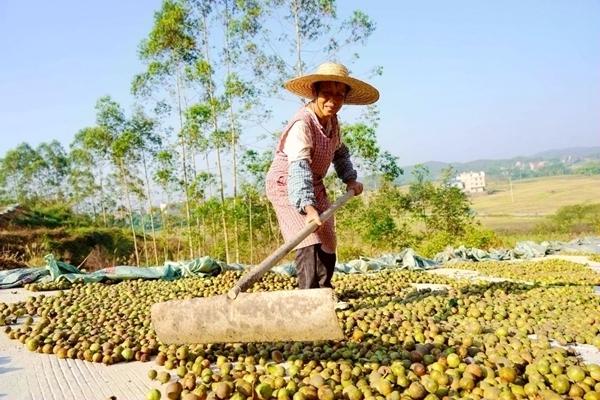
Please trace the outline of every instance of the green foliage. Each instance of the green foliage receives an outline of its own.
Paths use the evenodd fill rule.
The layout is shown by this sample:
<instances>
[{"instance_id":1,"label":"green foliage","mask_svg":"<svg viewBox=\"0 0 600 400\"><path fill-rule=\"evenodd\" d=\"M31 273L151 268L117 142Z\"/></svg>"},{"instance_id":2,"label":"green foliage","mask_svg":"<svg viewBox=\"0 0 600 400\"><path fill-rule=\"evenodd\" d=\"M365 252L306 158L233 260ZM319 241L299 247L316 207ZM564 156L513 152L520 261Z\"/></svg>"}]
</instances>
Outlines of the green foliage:
<instances>
[{"instance_id":1,"label":"green foliage","mask_svg":"<svg viewBox=\"0 0 600 400\"><path fill-rule=\"evenodd\" d=\"M600 175L600 162L595 162L591 161L576 169L577 173L585 175Z\"/></svg>"},{"instance_id":2,"label":"green foliage","mask_svg":"<svg viewBox=\"0 0 600 400\"><path fill-rule=\"evenodd\" d=\"M72 210L70 205L63 203L52 203L48 204L38 203L25 203L24 206L27 211L14 220L13 224L24 227L33 228L53 228L67 226L73 227L89 225L91 220L83 214L75 214Z\"/></svg>"},{"instance_id":3,"label":"green foliage","mask_svg":"<svg viewBox=\"0 0 600 400\"><path fill-rule=\"evenodd\" d=\"M417 248L418 253L426 257L432 257L443 250L448 246L456 247L462 245L468 248L475 248L487 250L496 247L501 246L501 241L493 231L481 228L480 226L474 224L466 226L464 234L460 236L456 236L446 231L437 231L423 237Z\"/></svg>"},{"instance_id":4,"label":"green foliage","mask_svg":"<svg viewBox=\"0 0 600 400\"><path fill-rule=\"evenodd\" d=\"M482 227L478 224L474 224L467 227L463 236L459 239L461 244L465 245L467 247L471 247L488 250L489 249L503 246L501 240L494 231Z\"/></svg>"},{"instance_id":5,"label":"green foliage","mask_svg":"<svg viewBox=\"0 0 600 400\"><path fill-rule=\"evenodd\" d=\"M371 126L368 126L364 123L358 123L354 124L342 125L341 132L343 138L343 142L347 145L353 155L353 159L359 163L364 163L367 168L373 169L379 156L380 149L377 143L375 127Z\"/></svg>"},{"instance_id":6,"label":"green foliage","mask_svg":"<svg viewBox=\"0 0 600 400\"><path fill-rule=\"evenodd\" d=\"M42 143L35 149L25 142L13 149L8 151L0 161L0 200L7 202L19 202L38 201L44 199L52 201L63 200L67 189L64 182L70 171L70 160L61 144L55 140L48 143Z\"/></svg>"},{"instance_id":7,"label":"green foliage","mask_svg":"<svg viewBox=\"0 0 600 400\"><path fill-rule=\"evenodd\" d=\"M367 174L381 176L382 180L388 182L392 182L396 179L403 173L402 169L398 166L398 158L387 151L382 151L377 142L376 133L377 124L373 121L369 124L362 122L343 125L341 129L344 144L349 147L353 162L357 168Z\"/></svg>"},{"instance_id":8,"label":"green foliage","mask_svg":"<svg viewBox=\"0 0 600 400\"><path fill-rule=\"evenodd\" d=\"M413 171L416 180L409 186L408 201L409 207L415 214L418 220L422 221L425 225L426 234L430 235L436 232L445 232L454 236L462 236L467 226L473 223L473 218L468 197L459 189L450 185L450 177L454 175L451 168L444 173L442 183L436 186L433 182L428 180L429 172L427 168L418 166Z\"/></svg>"},{"instance_id":9,"label":"green foliage","mask_svg":"<svg viewBox=\"0 0 600 400\"><path fill-rule=\"evenodd\" d=\"M456 242L456 237L447 232L443 231L434 232L429 235L425 236L417 247L417 252L422 255L426 257L432 257L443 250L448 246L453 246Z\"/></svg>"},{"instance_id":10,"label":"green foliage","mask_svg":"<svg viewBox=\"0 0 600 400\"><path fill-rule=\"evenodd\" d=\"M172 57L176 59L182 60L193 56L196 44L194 29L195 25L185 1L163 0L162 9L155 13L154 25L147 40L142 43L140 50L140 55L144 60L152 57L167 58Z\"/></svg>"},{"instance_id":11,"label":"green foliage","mask_svg":"<svg viewBox=\"0 0 600 400\"><path fill-rule=\"evenodd\" d=\"M554 215L548 217L546 221L540 224L537 228L538 231L543 232L570 233L600 233L600 203L594 204L579 204L561 207Z\"/></svg>"},{"instance_id":12,"label":"green foliage","mask_svg":"<svg viewBox=\"0 0 600 400\"><path fill-rule=\"evenodd\" d=\"M273 153L269 150L258 153L258 151L250 149L243 154L241 161L242 166L248 173L256 184L257 187L261 188L262 193L265 183L266 174L273 158Z\"/></svg>"}]
</instances>

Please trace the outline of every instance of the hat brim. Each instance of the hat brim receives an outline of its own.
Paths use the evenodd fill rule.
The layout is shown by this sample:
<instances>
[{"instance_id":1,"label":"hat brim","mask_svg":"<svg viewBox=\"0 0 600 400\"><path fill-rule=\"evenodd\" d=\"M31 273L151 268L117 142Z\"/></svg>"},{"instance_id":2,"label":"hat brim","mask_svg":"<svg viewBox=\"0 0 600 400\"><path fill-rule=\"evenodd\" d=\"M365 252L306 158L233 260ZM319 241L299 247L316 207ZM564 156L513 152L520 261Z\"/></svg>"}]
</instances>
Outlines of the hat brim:
<instances>
[{"instance_id":1,"label":"hat brim","mask_svg":"<svg viewBox=\"0 0 600 400\"><path fill-rule=\"evenodd\" d=\"M323 74L311 74L289 80L283 85L287 90L301 97L312 99L314 98L312 91L313 84L317 82L331 81L343 83L351 87L344 101L344 104L365 105L375 103L379 98L379 91L371 85L363 81L351 77Z\"/></svg>"}]
</instances>

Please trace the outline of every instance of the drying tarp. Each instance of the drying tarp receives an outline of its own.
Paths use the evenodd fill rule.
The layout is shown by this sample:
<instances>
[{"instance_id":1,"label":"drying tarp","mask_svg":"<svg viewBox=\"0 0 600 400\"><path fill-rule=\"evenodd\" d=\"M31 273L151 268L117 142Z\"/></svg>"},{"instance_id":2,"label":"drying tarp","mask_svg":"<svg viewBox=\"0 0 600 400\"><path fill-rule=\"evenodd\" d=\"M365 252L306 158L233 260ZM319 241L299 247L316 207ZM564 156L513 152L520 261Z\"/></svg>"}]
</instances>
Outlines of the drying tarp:
<instances>
[{"instance_id":1,"label":"drying tarp","mask_svg":"<svg viewBox=\"0 0 600 400\"><path fill-rule=\"evenodd\" d=\"M82 272L72 265L55 259L52 255L45 256L46 266L37 268L22 268L0 271L0 289L23 286L28 283L66 280L70 282L89 282L116 281L132 279L158 279L169 280L196 276L200 277L215 276L226 270L245 270L250 266L239 264L226 264L207 256L185 262L167 262L161 266L148 267L116 266L89 273ZM338 263L335 270L339 273L369 273L389 269L423 270L436 268L445 263L459 261L472 261L524 259L539 257L561 251L574 251L600 254L600 238L582 238L567 243L559 242L543 242L538 244L530 241L519 242L514 249L489 251L461 246L455 249L449 248L435 256L433 260L422 257L415 253L413 249L408 248L399 253L383 255L377 258L364 257L344 263ZM293 263L275 266L273 272L294 276L296 272Z\"/></svg>"},{"instance_id":2,"label":"drying tarp","mask_svg":"<svg viewBox=\"0 0 600 400\"><path fill-rule=\"evenodd\" d=\"M167 262L162 266L145 267L123 266L118 266L107 268L90 273L86 273L69 264L55 259L53 255L45 256L46 266L38 268L26 268L0 271L0 289L23 286L28 283L36 282L41 283L65 280L71 282L90 282L117 281L133 279L153 279L172 280L184 277L200 277L215 276L226 270L234 270L243 271L251 266L240 264L226 264L207 256L185 262ZM336 265L336 271L344 273L363 273L379 271L386 268L396 268L423 269L435 267L435 262L416 255L412 249L407 249L398 254L390 254L377 258L363 258L345 263ZM278 273L295 276L296 272L293 264L285 264L274 267L273 271Z\"/></svg>"},{"instance_id":3,"label":"drying tarp","mask_svg":"<svg viewBox=\"0 0 600 400\"><path fill-rule=\"evenodd\" d=\"M593 253L600 254L600 238L584 238L574 240L568 243L556 241L545 241L538 244L532 241L526 241L518 242L514 249L504 250L493 250L487 251L475 248L469 248L462 246L455 248L448 248L434 257L435 261L441 264L449 262L464 261L485 261L487 260L500 261L516 259L526 259L537 258L563 251L570 252Z\"/></svg>"}]
</instances>

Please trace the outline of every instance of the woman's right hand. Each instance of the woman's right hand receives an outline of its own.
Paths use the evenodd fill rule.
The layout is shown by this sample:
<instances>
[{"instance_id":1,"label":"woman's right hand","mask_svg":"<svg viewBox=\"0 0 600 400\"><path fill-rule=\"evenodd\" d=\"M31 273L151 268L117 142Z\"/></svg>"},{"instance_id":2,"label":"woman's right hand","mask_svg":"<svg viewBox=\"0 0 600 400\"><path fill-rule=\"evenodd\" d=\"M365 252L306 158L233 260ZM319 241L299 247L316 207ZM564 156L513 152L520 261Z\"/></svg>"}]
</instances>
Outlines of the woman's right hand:
<instances>
[{"instance_id":1,"label":"woman's right hand","mask_svg":"<svg viewBox=\"0 0 600 400\"><path fill-rule=\"evenodd\" d=\"M322 222L319 214L315 207L311 205L307 205L304 209L306 213L306 224L309 224L314 221L318 226L322 226Z\"/></svg>"}]
</instances>

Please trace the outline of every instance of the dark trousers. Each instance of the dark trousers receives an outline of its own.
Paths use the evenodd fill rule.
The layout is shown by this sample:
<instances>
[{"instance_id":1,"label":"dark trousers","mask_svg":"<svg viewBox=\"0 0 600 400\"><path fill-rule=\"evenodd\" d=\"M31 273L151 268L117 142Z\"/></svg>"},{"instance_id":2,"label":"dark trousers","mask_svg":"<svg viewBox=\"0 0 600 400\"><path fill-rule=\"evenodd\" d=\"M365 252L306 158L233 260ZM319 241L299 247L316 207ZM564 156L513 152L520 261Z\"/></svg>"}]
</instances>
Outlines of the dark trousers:
<instances>
[{"instance_id":1,"label":"dark trousers","mask_svg":"<svg viewBox=\"0 0 600 400\"><path fill-rule=\"evenodd\" d=\"M299 289L320 288L332 288L331 280L336 262L336 254L326 253L321 248L321 243L298 249L296 253L295 263L297 271Z\"/></svg>"}]
</instances>

